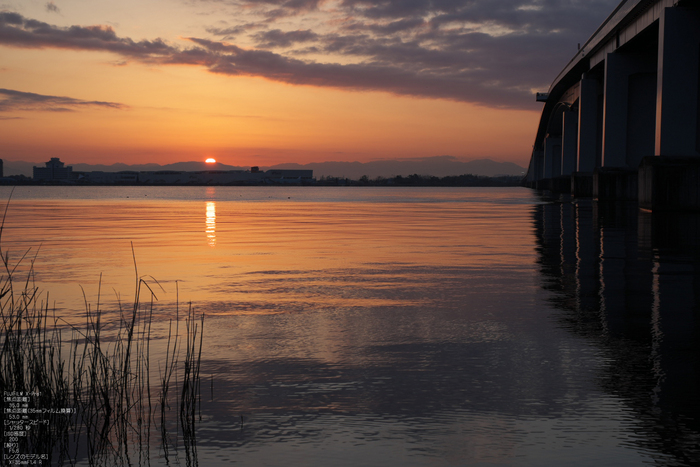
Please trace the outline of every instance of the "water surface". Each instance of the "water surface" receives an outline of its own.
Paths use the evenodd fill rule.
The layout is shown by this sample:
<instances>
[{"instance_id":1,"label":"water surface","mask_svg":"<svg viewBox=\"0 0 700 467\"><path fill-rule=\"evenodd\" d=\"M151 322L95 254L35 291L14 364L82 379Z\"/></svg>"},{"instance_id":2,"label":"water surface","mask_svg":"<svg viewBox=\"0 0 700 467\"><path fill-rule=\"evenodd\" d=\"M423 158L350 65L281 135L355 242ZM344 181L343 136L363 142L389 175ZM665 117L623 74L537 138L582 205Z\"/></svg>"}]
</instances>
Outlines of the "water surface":
<instances>
[{"instance_id":1,"label":"water surface","mask_svg":"<svg viewBox=\"0 0 700 467\"><path fill-rule=\"evenodd\" d=\"M592 204L546 199L531 190L517 188L123 187L20 187L15 190L3 230L2 247L14 257L27 250L35 259L35 281L66 320L80 321L85 299L95 303L100 278L104 310L117 310L116 295L129 302L138 273L158 280L156 317L163 324L172 316L176 295L205 314L202 419L197 426L197 454L200 465L518 465L691 465L698 459L697 388L697 268L692 242L679 245L658 233L660 223L630 208L604 209ZM156 449L150 463L165 462Z\"/></svg>"}]
</instances>

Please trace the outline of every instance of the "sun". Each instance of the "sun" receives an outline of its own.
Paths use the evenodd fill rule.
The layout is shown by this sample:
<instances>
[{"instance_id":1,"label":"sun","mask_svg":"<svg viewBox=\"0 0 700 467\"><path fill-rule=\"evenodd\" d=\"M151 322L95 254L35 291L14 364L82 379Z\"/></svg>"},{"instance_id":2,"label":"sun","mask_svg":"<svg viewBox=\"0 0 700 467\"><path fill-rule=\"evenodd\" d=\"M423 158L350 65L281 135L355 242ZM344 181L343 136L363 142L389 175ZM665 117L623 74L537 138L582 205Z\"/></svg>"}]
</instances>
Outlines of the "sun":
<instances>
[{"instance_id":1,"label":"sun","mask_svg":"<svg viewBox=\"0 0 700 467\"><path fill-rule=\"evenodd\" d=\"M214 158L208 158L204 161L209 164L213 164L217 162L216 161Z\"/></svg>"}]
</instances>

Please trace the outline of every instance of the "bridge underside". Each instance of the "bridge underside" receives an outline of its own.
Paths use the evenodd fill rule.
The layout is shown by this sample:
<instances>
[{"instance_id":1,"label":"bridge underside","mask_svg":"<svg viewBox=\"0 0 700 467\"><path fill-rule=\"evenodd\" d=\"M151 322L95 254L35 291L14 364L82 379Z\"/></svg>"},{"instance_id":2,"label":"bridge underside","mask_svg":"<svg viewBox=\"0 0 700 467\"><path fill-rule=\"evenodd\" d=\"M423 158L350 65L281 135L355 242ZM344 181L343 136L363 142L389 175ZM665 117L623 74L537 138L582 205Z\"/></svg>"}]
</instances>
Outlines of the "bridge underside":
<instances>
[{"instance_id":1,"label":"bridge underside","mask_svg":"<svg viewBox=\"0 0 700 467\"><path fill-rule=\"evenodd\" d=\"M700 209L700 43L700 7L697 2L659 1L653 3L638 1L624 1L582 49L552 85L545 104L525 183L530 187L571 193L575 196L591 196L599 199L638 200L641 207L652 209Z\"/></svg>"}]
</instances>

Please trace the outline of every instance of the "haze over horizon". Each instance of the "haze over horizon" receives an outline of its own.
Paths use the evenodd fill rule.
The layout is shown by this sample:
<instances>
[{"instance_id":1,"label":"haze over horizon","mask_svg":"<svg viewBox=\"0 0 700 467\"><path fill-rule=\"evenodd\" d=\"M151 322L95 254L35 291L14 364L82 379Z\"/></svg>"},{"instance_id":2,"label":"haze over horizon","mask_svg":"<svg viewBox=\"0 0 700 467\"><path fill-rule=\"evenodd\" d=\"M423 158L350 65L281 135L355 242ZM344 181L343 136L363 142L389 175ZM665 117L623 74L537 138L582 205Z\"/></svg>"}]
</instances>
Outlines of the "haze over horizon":
<instances>
[{"instance_id":1,"label":"haze over horizon","mask_svg":"<svg viewBox=\"0 0 700 467\"><path fill-rule=\"evenodd\" d=\"M527 166L542 105L534 100L535 91L546 91L556 75L619 1L615 0L572 1L556 0L419 0L411 3L398 0L124 0L118 3L105 0L7 0L0 3L0 131L2 159L33 161L57 157L95 164L152 162L162 164L215 158L221 163L238 166L344 161L366 162L449 154L461 161L487 158Z\"/></svg>"},{"instance_id":2,"label":"haze over horizon","mask_svg":"<svg viewBox=\"0 0 700 467\"><path fill-rule=\"evenodd\" d=\"M468 174L484 176L523 175L526 168L510 162L499 162L488 159L478 159L466 161L450 156L434 156L424 158L375 160L367 162L349 161L327 161L302 164L290 162L266 166L258 166L260 170L277 169L306 169L314 171L314 178L333 177L356 179L366 176L372 179L379 177L387 178L399 175L406 176L415 174L442 177ZM73 167L74 171L86 172L93 171L115 172L120 171L143 171L166 170L189 171L212 170L248 170L252 166L236 166L220 163L206 163L202 161L184 161L162 164L144 162L139 164L110 163L98 164L76 163L62 160L65 165ZM21 175L32 177L32 166L43 167L44 163L4 160L4 176Z\"/></svg>"}]
</instances>

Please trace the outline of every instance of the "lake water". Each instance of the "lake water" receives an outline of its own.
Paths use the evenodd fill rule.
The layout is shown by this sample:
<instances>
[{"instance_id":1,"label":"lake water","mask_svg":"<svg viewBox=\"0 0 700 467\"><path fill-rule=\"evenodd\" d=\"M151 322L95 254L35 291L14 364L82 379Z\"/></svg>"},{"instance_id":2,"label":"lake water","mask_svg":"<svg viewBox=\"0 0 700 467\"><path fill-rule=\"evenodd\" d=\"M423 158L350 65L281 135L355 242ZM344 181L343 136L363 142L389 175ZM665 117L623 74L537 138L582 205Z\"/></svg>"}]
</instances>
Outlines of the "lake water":
<instances>
[{"instance_id":1,"label":"lake water","mask_svg":"<svg viewBox=\"0 0 700 467\"><path fill-rule=\"evenodd\" d=\"M202 374L205 389L196 430L196 461L200 465L338 466L565 465L579 466L696 465L700 460L700 365L697 324L700 313L700 222L696 214L653 215L628 206L546 198L524 188L197 187L17 187L12 196L2 234L2 250L14 261L29 252L18 272L26 272L30 259L34 259L34 281L56 312L68 322L81 323L86 301L95 304L99 288L106 323L118 321L117 295L124 304L132 300L136 275L146 276L157 297L155 338L161 341L177 300L205 314ZM155 446L149 465L166 465ZM3 200L11 188L0 187Z\"/></svg>"}]
</instances>

